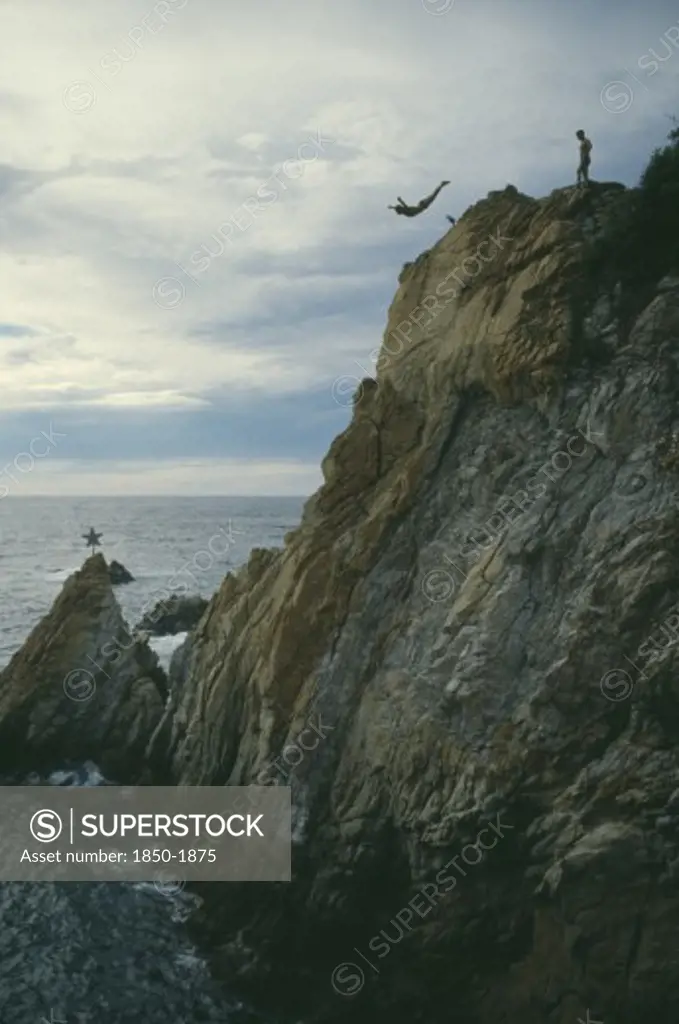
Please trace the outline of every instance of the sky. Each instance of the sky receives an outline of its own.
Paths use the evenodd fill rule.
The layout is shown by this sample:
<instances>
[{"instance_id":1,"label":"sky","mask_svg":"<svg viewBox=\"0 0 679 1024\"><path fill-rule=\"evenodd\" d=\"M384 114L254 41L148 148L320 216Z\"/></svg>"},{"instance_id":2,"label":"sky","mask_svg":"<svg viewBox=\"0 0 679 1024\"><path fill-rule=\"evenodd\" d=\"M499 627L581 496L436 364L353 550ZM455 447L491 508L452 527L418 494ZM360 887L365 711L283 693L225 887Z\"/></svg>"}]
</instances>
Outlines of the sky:
<instances>
[{"instance_id":1,"label":"sky","mask_svg":"<svg viewBox=\"0 0 679 1024\"><path fill-rule=\"evenodd\" d=\"M5 51L0 78L0 495L308 495L321 484L320 460L350 417L348 386L374 371L370 355L380 343L401 266L434 244L449 228L446 221L507 182L536 197L573 182L577 161L576 129L583 127L593 142L591 177L635 185L654 147L663 143L679 105L679 6L672 0L359 0L114 0L0 0ZM452 182L424 215L408 221L386 209L400 194L413 203L445 178Z\"/></svg>"}]
</instances>

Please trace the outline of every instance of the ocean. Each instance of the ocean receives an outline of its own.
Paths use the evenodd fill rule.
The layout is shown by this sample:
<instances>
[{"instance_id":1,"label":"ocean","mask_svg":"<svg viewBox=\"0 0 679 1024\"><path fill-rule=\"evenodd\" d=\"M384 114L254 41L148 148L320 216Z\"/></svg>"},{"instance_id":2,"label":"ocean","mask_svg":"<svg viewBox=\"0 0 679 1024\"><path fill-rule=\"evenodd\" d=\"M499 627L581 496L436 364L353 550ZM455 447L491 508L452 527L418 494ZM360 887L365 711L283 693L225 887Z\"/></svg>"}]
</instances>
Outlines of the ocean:
<instances>
[{"instance_id":1,"label":"ocean","mask_svg":"<svg viewBox=\"0 0 679 1024\"><path fill-rule=\"evenodd\" d=\"M114 588L129 627L136 626L145 608L164 595L171 580L175 589L185 582L186 592L211 597L226 574L244 563L253 547L282 547L285 534L299 524L305 498L186 497L22 498L10 496L0 501L0 668L4 667L37 623L48 612L66 579L81 566L89 554L82 536L91 527L102 534L102 551L107 560L122 562L135 578L135 582ZM182 636L153 639L152 643L165 667Z\"/></svg>"}]
</instances>

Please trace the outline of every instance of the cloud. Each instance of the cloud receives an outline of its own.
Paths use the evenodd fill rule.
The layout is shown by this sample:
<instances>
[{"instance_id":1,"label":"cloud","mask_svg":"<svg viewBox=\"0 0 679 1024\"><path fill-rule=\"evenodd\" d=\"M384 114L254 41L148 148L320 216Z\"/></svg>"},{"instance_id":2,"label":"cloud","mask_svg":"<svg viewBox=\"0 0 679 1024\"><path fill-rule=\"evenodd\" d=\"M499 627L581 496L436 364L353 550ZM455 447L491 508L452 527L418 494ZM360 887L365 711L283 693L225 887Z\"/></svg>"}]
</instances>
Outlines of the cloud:
<instances>
[{"instance_id":1,"label":"cloud","mask_svg":"<svg viewBox=\"0 0 679 1024\"><path fill-rule=\"evenodd\" d=\"M577 158L574 130L583 126L594 141L593 177L635 183L652 146L663 142L676 93L679 55L658 43L679 15L666 0L643 9L621 0L614 20L591 5L457 0L445 15L434 17L419 0L347 0L341 5L263 0L256 5L223 4L215 0L97 0L77 9L67 0L5 0L2 15L13 58L0 67L4 163L0 167L0 258L5 324L0 326L0 401L5 459L52 416L68 428L68 469L49 484L62 492L136 487L141 466L149 489L171 487L171 475L196 487L254 488L269 466L277 486L315 486L313 467L350 414L332 399L332 382L341 375L362 376L381 335L401 265L434 244L448 226L444 220L510 180L528 194L544 194L573 180ZM444 177L453 182L427 214L407 225L385 209L399 194L416 201ZM604 90L622 80L632 101L620 112ZM643 57L652 49L669 55L652 75ZM150 469L149 451L163 468Z\"/></svg>"}]
</instances>

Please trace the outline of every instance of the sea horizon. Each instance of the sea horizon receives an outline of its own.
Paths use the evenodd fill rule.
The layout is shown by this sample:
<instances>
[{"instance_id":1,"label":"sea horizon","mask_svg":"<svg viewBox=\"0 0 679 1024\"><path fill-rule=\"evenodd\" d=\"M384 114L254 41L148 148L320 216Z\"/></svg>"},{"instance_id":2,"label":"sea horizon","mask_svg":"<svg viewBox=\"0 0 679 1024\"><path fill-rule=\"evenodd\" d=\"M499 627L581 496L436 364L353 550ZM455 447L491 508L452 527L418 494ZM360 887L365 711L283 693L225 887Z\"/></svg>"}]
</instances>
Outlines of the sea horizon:
<instances>
[{"instance_id":1,"label":"sea horizon","mask_svg":"<svg viewBox=\"0 0 679 1024\"><path fill-rule=\"evenodd\" d=\"M203 493L190 495L169 493L157 494L109 494L79 493L54 495L50 494L15 495L9 494L0 500L31 501L39 499L60 500L67 500L89 498L99 500L129 498L158 499L164 498L193 500L195 499L214 498L233 500L284 500L288 499L293 500L306 499L311 496L312 492L308 494L261 494L257 493L249 494L207 494Z\"/></svg>"},{"instance_id":2,"label":"sea horizon","mask_svg":"<svg viewBox=\"0 0 679 1024\"><path fill-rule=\"evenodd\" d=\"M116 597L128 624L135 627L145 610L165 594L168 583L182 573L189 592L208 599L220 588L225 576L247 562L252 548L282 548L286 534L299 524L306 496L185 495L70 495L16 496L14 503L0 501L0 536L4 542L0 557L5 590L0 594L0 668L5 666L43 616L48 613L68 578L80 569L91 553L83 538L91 527L100 532L100 551L108 563L121 562L134 578L134 582L115 587ZM163 643L163 650L170 655L173 644Z\"/></svg>"}]
</instances>

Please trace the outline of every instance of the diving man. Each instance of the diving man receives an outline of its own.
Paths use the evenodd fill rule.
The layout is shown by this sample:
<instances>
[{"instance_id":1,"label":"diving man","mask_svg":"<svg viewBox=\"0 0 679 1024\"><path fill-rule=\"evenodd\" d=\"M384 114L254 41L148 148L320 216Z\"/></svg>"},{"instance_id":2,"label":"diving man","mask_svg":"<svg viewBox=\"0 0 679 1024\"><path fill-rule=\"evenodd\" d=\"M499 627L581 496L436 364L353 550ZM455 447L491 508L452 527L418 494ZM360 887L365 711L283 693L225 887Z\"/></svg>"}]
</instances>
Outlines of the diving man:
<instances>
[{"instance_id":1,"label":"diving man","mask_svg":"<svg viewBox=\"0 0 679 1024\"><path fill-rule=\"evenodd\" d=\"M425 211L434 201L443 187L451 183L448 181L442 181L440 185L428 196L419 201L415 206L408 205L401 197L397 197L397 205L391 205L387 208L393 210L399 215L410 217L414 217Z\"/></svg>"}]
</instances>

